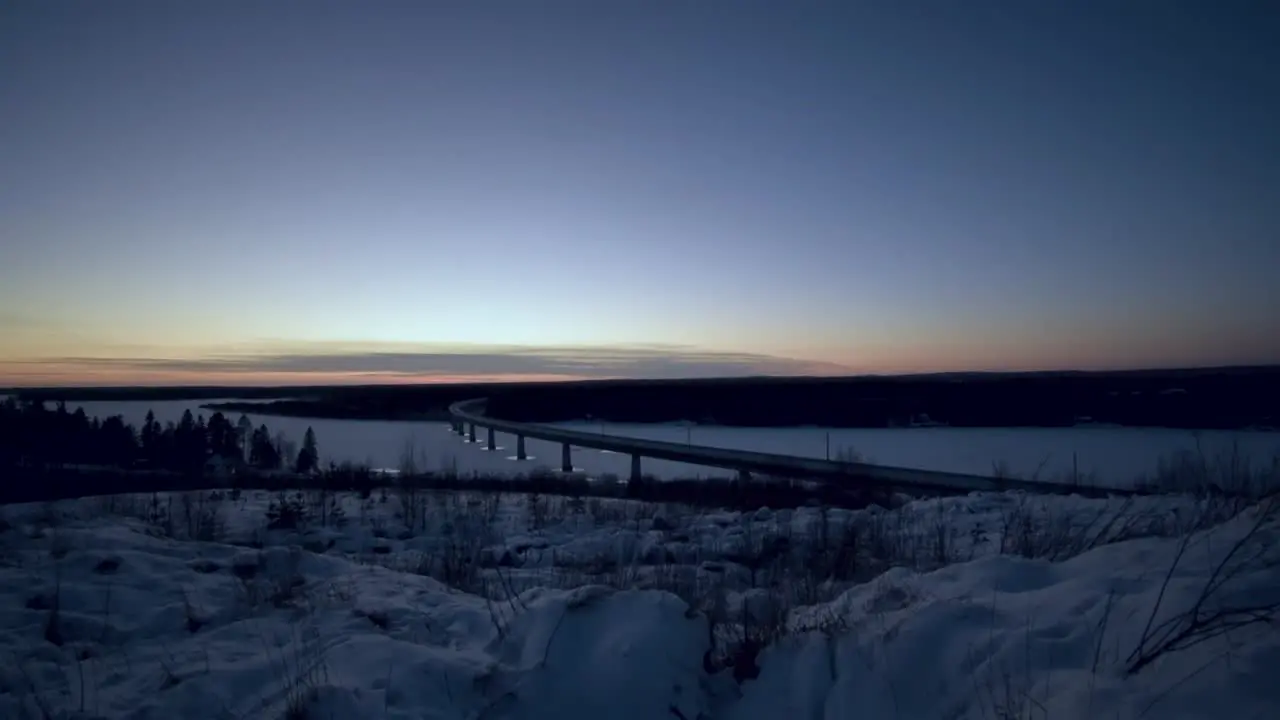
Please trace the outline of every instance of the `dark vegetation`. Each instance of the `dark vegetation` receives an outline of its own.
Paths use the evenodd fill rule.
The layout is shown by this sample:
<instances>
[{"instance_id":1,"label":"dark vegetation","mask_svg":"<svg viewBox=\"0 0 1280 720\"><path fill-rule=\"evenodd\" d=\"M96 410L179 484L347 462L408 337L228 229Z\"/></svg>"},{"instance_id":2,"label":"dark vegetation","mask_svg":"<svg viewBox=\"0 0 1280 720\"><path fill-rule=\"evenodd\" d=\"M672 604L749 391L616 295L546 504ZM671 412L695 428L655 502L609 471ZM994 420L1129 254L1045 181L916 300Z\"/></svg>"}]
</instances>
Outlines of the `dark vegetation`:
<instances>
[{"instance_id":1,"label":"dark vegetation","mask_svg":"<svg viewBox=\"0 0 1280 720\"><path fill-rule=\"evenodd\" d=\"M879 488L845 487L794 480L753 481L692 479L659 481L651 478L638 482L599 481L578 477L536 473L511 477L431 471L407 477L376 472L367 467L346 463L332 464L311 475L285 472L268 473L246 468L230 476L210 474L185 474L167 470L144 471L105 467L1 467L0 504L40 502L103 495L233 489L237 490L354 492L366 497L376 491L463 491L547 496L634 499L657 503L676 503L697 507L753 510L761 507L792 508L810 504L859 509L873 503L888 504L893 500L889 492Z\"/></svg>"},{"instance_id":2,"label":"dark vegetation","mask_svg":"<svg viewBox=\"0 0 1280 720\"><path fill-rule=\"evenodd\" d=\"M935 423L972 427L1064 427L1086 422L1201 429L1280 425L1280 368L1271 369L1125 373L980 374L827 379L777 379L621 384L609 387L532 385L490 395L488 413L508 420L542 422L593 417L607 421L664 422L682 419L723 425L762 426L821 425L835 427L888 427Z\"/></svg>"},{"instance_id":3,"label":"dark vegetation","mask_svg":"<svg viewBox=\"0 0 1280 720\"><path fill-rule=\"evenodd\" d=\"M824 425L834 427L886 427L933 423L972 427L1069 426L1088 421L1121 425L1206 429L1280 426L1280 367L1118 372L980 373L881 377L678 380L284 388L110 388L23 390L23 398L58 400L215 399L219 398L276 399L268 404L220 404L216 409L344 419L440 419L451 402L489 396L489 413L509 420L548 422L591 418L619 422L663 422L686 420L733 426Z\"/></svg>"},{"instance_id":4,"label":"dark vegetation","mask_svg":"<svg viewBox=\"0 0 1280 720\"><path fill-rule=\"evenodd\" d=\"M436 421L443 421L449 419L448 404L435 405L421 409L387 407L384 403L371 402L366 404L359 401L349 402L338 397L334 399L291 399L253 402L229 401L203 404L204 409L228 412L251 413L284 417L362 420ZM476 396L458 392L460 401Z\"/></svg>"},{"instance_id":5,"label":"dark vegetation","mask_svg":"<svg viewBox=\"0 0 1280 720\"><path fill-rule=\"evenodd\" d=\"M186 412L178 423L159 424L149 412L141 429L125 423L119 415L101 419L88 417L80 407L70 413L62 402L52 410L44 403L9 398L0 403L0 469L8 485L16 474L42 473L53 470L87 468L149 471L185 475L201 475L210 471L210 461L217 458L219 468L251 468L263 471L279 470L288 462L297 472L308 473L318 468L318 455L315 434L308 428L302 449L295 454L292 445L282 434L273 435L265 424L255 428L244 415L234 425L220 412L213 413L208 419Z\"/></svg>"}]
</instances>

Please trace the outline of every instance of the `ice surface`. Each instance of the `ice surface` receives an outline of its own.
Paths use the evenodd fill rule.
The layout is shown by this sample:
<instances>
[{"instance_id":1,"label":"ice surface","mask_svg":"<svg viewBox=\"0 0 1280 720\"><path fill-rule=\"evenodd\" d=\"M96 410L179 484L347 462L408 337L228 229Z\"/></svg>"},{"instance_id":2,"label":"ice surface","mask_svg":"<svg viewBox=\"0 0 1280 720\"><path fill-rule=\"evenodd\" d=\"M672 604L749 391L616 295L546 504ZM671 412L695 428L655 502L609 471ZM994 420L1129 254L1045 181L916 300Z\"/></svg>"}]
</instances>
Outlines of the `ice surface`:
<instances>
[{"instance_id":1,"label":"ice surface","mask_svg":"<svg viewBox=\"0 0 1280 720\"><path fill-rule=\"evenodd\" d=\"M602 431L616 435L812 457L837 457L843 452L856 453L867 461L886 465L987 475L999 465L1003 471L1020 476L1059 480L1074 472L1108 486L1121 486L1154 469L1158 460L1184 450L1212 456L1230 453L1265 461L1280 453L1280 434L1257 431L1229 432L1107 427L975 429L961 428L859 429L785 428L748 429L727 427L576 423L567 425L587 432ZM559 463L560 445L528 439L527 454L541 459L516 463L509 452L488 453L481 444L466 444L443 423L336 420L249 415L255 426L264 423L298 441L309 426L315 428L323 460L366 462L374 468L397 468L408 441L412 441L422 470L453 468L463 472L519 473ZM77 402L89 415L120 415L138 427L150 409L160 422L178 421L185 410L210 415L196 401L163 401L155 402ZM629 477L630 456L575 447L572 463L594 477L608 474ZM726 472L699 466L645 458L643 471L660 478L726 476ZM500 433L499 444L510 447L514 444Z\"/></svg>"}]
</instances>

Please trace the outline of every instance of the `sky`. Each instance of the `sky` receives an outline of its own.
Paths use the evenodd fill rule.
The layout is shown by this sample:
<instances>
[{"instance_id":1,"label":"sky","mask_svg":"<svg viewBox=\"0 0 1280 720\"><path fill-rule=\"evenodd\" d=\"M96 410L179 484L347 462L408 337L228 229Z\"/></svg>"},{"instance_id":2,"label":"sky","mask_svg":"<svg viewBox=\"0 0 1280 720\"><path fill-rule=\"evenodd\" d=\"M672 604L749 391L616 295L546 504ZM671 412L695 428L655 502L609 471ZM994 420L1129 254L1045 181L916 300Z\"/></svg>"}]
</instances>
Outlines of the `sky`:
<instances>
[{"instance_id":1,"label":"sky","mask_svg":"<svg viewBox=\"0 0 1280 720\"><path fill-rule=\"evenodd\" d=\"M713 0L172 2L16 0L0 4L0 385L261 384L1137 368L1280 363L1280 5L1262 0L889 1Z\"/></svg>"}]
</instances>

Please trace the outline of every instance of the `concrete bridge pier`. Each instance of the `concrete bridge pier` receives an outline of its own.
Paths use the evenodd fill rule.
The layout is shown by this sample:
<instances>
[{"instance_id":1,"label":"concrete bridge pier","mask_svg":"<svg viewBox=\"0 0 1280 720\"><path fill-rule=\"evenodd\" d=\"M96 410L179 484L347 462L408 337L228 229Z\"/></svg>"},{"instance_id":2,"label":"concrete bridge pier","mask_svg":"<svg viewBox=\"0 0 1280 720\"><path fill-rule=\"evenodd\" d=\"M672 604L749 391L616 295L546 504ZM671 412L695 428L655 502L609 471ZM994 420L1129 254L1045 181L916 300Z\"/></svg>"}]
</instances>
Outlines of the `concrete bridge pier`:
<instances>
[{"instance_id":1,"label":"concrete bridge pier","mask_svg":"<svg viewBox=\"0 0 1280 720\"><path fill-rule=\"evenodd\" d=\"M752 479L752 476L750 472L746 470L739 470L737 477L737 481L740 483L750 483Z\"/></svg>"},{"instance_id":2,"label":"concrete bridge pier","mask_svg":"<svg viewBox=\"0 0 1280 720\"><path fill-rule=\"evenodd\" d=\"M476 427L474 423L470 423L468 430L468 442L473 443L477 442L476 435Z\"/></svg>"},{"instance_id":3,"label":"concrete bridge pier","mask_svg":"<svg viewBox=\"0 0 1280 720\"><path fill-rule=\"evenodd\" d=\"M572 473L573 469L571 449L571 445L568 443L562 443L562 472L567 473Z\"/></svg>"},{"instance_id":4,"label":"concrete bridge pier","mask_svg":"<svg viewBox=\"0 0 1280 720\"><path fill-rule=\"evenodd\" d=\"M516 446L516 460L521 461L528 459L526 452L525 441L525 437L522 435L517 435Z\"/></svg>"},{"instance_id":5,"label":"concrete bridge pier","mask_svg":"<svg viewBox=\"0 0 1280 720\"><path fill-rule=\"evenodd\" d=\"M495 438L495 432L493 428L487 428L487 450L492 451L497 449Z\"/></svg>"},{"instance_id":6,"label":"concrete bridge pier","mask_svg":"<svg viewBox=\"0 0 1280 720\"><path fill-rule=\"evenodd\" d=\"M642 480L641 455L637 454L632 454L631 459L630 482L638 482Z\"/></svg>"}]
</instances>

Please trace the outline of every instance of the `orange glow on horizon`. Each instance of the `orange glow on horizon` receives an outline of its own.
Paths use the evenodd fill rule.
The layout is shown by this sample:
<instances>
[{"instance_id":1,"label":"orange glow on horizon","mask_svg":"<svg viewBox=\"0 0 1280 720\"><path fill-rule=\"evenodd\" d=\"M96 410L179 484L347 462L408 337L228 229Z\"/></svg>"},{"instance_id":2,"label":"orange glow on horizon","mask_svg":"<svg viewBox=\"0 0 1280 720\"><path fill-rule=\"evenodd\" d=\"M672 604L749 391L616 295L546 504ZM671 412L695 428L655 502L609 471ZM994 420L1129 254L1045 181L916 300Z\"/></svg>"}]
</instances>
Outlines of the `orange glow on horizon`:
<instances>
[{"instance_id":1,"label":"orange glow on horizon","mask_svg":"<svg viewBox=\"0 0 1280 720\"><path fill-rule=\"evenodd\" d=\"M292 387L315 386L565 382L599 380L649 379L645 376L594 374L589 375L496 373L483 374L322 371L248 371L162 370L104 363L13 361L0 361L0 388L81 387ZM1040 358L1024 358L1022 362L982 363L978 357L958 358L946 363L938 358L903 357L891 358L887 352L860 362L813 361L809 366L797 366L797 371L782 373L763 371L745 375L801 377L878 376L974 372L1007 373L1053 371L1118 371L1122 370L1229 366L1228 362L1154 363L1129 362L1052 364Z\"/></svg>"}]
</instances>

